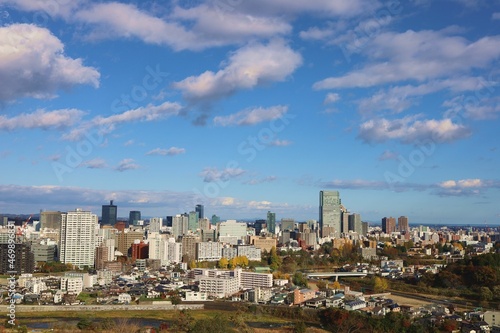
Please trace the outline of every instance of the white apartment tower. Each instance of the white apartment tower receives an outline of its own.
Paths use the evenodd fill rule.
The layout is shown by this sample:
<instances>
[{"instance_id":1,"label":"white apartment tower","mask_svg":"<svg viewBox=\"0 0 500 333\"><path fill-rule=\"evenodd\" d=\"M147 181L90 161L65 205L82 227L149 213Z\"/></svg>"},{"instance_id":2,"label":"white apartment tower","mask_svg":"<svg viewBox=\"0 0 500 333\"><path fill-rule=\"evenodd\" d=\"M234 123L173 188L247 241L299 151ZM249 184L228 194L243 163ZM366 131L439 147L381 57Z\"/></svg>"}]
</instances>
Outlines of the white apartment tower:
<instances>
[{"instance_id":1,"label":"white apartment tower","mask_svg":"<svg viewBox=\"0 0 500 333\"><path fill-rule=\"evenodd\" d=\"M95 258L96 228L98 225L98 216L89 211L84 211L78 208L74 211L72 211L62 214L60 241L60 260L64 263L70 263L79 267L88 266L93 268Z\"/></svg>"}]
</instances>

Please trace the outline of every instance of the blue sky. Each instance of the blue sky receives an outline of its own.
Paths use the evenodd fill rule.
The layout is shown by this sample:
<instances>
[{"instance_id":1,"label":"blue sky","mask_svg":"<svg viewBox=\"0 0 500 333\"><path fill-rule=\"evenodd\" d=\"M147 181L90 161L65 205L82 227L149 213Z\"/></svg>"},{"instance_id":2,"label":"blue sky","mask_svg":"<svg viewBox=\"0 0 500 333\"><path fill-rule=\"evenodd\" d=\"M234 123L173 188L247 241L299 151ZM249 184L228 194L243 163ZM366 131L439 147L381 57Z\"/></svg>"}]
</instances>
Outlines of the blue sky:
<instances>
[{"instance_id":1,"label":"blue sky","mask_svg":"<svg viewBox=\"0 0 500 333\"><path fill-rule=\"evenodd\" d=\"M500 93L500 1L472 0L411 1L325 0L272 0L154 1L114 2L51 0L0 0L0 213L35 213L41 210L68 210L80 207L99 213L101 205L114 198L120 216L127 216L129 210L141 210L144 216L165 216L192 210L197 203L204 204L206 215L217 214L224 219L263 218L268 210L275 211L278 218L317 219L319 190L339 190L344 205L367 221L378 221L385 216L409 215L410 223L456 223L497 225L500 221L499 137Z\"/></svg>"}]
</instances>

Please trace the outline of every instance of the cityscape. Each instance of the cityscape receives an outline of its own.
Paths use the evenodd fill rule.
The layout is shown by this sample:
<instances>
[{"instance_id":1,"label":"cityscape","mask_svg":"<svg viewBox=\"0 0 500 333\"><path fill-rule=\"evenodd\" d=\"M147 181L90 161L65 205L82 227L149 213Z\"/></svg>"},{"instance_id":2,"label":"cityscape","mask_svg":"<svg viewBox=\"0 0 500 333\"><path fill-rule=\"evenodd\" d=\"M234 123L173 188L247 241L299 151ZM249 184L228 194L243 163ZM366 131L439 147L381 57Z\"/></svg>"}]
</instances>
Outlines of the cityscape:
<instances>
[{"instance_id":1,"label":"cityscape","mask_svg":"<svg viewBox=\"0 0 500 333\"><path fill-rule=\"evenodd\" d=\"M160 333L427 333L500 333L500 0L0 0L0 316L0 333Z\"/></svg>"},{"instance_id":2,"label":"cityscape","mask_svg":"<svg viewBox=\"0 0 500 333\"><path fill-rule=\"evenodd\" d=\"M103 205L100 215L77 208L71 211L41 211L36 219L31 216L24 220L2 217L0 232L0 275L16 274L14 288L2 297L1 301L21 307L31 305L56 308L62 306L83 310L98 306L110 309L126 306L140 308L154 304L159 311L178 306L187 311L198 311L218 300L229 300L233 303L316 309L335 309L378 317L395 311L403 313L420 325L429 326L429 313L433 313L432 320L453 321L456 327L475 329L483 326L496 331L496 301L500 295L500 287L495 272L491 287L472 287L480 290L476 300L466 301L460 297L463 290L450 291L449 286L444 294L457 296L454 300L443 302L441 297L428 299L405 288L410 282L439 276L455 263L477 257L499 256L500 250L500 227L478 227L442 226L437 229L422 225L411 225L409 216L383 217L380 224L372 225L362 220L360 214L350 212L342 202L340 191L319 191L318 204L318 219L297 222L292 218L277 218L274 212L268 211L265 218L249 222L222 220L216 214L206 218L204 205L198 204L189 212L163 217L141 219L141 211L129 211L129 219L118 218L118 206L113 200ZM170 323L162 322L164 329L178 331L174 320ZM475 270L476 279L483 279L482 274ZM478 308L483 310L466 311L468 306ZM415 298L419 300L420 307L412 305ZM466 309L461 318L459 308Z\"/></svg>"}]
</instances>

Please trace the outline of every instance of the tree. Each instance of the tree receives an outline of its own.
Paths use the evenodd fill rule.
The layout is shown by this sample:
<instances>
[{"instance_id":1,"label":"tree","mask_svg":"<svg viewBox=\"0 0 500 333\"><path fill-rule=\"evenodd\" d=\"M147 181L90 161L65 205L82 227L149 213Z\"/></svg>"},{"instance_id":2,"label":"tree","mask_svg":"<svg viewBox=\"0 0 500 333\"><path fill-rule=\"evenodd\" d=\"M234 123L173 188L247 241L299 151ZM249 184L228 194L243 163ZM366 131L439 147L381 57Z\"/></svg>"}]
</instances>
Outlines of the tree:
<instances>
[{"instance_id":1,"label":"tree","mask_svg":"<svg viewBox=\"0 0 500 333\"><path fill-rule=\"evenodd\" d=\"M322 290L327 288L327 282L324 280L321 280L317 281L316 285L319 290Z\"/></svg>"},{"instance_id":2,"label":"tree","mask_svg":"<svg viewBox=\"0 0 500 333\"><path fill-rule=\"evenodd\" d=\"M231 328L229 321L217 313L213 318L203 319L197 320L189 331L191 333L235 333L236 331Z\"/></svg>"},{"instance_id":3,"label":"tree","mask_svg":"<svg viewBox=\"0 0 500 333\"><path fill-rule=\"evenodd\" d=\"M228 267L229 262L227 258L223 257L218 261L218 265L216 265L220 268L225 269Z\"/></svg>"},{"instance_id":4,"label":"tree","mask_svg":"<svg viewBox=\"0 0 500 333\"><path fill-rule=\"evenodd\" d=\"M195 260L194 259L190 261L189 264L189 268L192 269L197 268L197 264Z\"/></svg>"},{"instance_id":5,"label":"tree","mask_svg":"<svg viewBox=\"0 0 500 333\"><path fill-rule=\"evenodd\" d=\"M282 261L281 257L277 254L276 248L277 247L273 246L270 251L268 263L271 269L271 270L275 270L279 269L282 263Z\"/></svg>"},{"instance_id":6,"label":"tree","mask_svg":"<svg viewBox=\"0 0 500 333\"><path fill-rule=\"evenodd\" d=\"M89 318L85 317L86 318L81 318L76 325L78 329L83 330L92 330L94 329L94 325L92 321Z\"/></svg>"},{"instance_id":7,"label":"tree","mask_svg":"<svg viewBox=\"0 0 500 333\"><path fill-rule=\"evenodd\" d=\"M172 304L173 305L177 305L181 303L181 298L178 291L176 290L169 292L169 299Z\"/></svg>"},{"instance_id":8,"label":"tree","mask_svg":"<svg viewBox=\"0 0 500 333\"><path fill-rule=\"evenodd\" d=\"M300 272L295 272L292 278L292 282L297 286L307 287L307 282L308 284L307 278Z\"/></svg>"},{"instance_id":9,"label":"tree","mask_svg":"<svg viewBox=\"0 0 500 333\"><path fill-rule=\"evenodd\" d=\"M307 328L306 324L302 321L301 321L294 323L294 327L293 332L296 333L306 333L307 329Z\"/></svg>"},{"instance_id":10,"label":"tree","mask_svg":"<svg viewBox=\"0 0 500 333\"><path fill-rule=\"evenodd\" d=\"M385 279L384 279L377 276L373 278L373 288L375 292L383 292L388 289L388 281Z\"/></svg>"},{"instance_id":11,"label":"tree","mask_svg":"<svg viewBox=\"0 0 500 333\"><path fill-rule=\"evenodd\" d=\"M191 332L191 327L193 324L194 320L189 310L184 310L184 309L178 312L178 314L173 322L173 327L175 332Z\"/></svg>"},{"instance_id":12,"label":"tree","mask_svg":"<svg viewBox=\"0 0 500 333\"><path fill-rule=\"evenodd\" d=\"M489 287L488 287L485 286L480 288L480 299L484 301L489 301L493 299L493 294Z\"/></svg>"},{"instance_id":13,"label":"tree","mask_svg":"<svg viewBox=\"0 0 500 333\"><path fill-rule=\"evenodd\" d=\"M334 283L332 285L332 289L337 290L339 290L341 287L340 283L338 281L334 281Z\"/></svg>"}]
</instances>

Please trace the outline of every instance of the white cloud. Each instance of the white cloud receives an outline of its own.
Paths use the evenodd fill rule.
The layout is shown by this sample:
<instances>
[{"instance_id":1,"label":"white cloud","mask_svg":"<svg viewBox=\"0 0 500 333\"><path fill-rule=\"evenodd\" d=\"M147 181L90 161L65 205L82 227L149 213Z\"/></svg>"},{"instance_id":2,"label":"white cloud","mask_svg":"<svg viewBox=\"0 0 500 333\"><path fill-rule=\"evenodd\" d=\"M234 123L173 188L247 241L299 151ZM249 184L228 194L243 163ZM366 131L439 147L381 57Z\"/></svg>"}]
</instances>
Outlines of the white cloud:
<instances>
[{"instance_id":1,"label":"white cloud","mask_svg":"<svg viewBox=\"0 0 500 333\"><path fill-rule=\"evenodd\" d=\"M334 103L340 100L340 95L337 93L328 93L325 98L323 102L323 105L326 105Z\"/></svg>"},{"instance_id":2,"label":"white cloud","mask_svg":"<svg viewBox=\"0 0 500 333\"><path fill-rule=\"evenodd\" d=\"M91 169L100 169L108 167L104 159L100 158L95 158L90 160L82 162L79 166L81 167L85 167Z\"/></svg>"},{"instance_id":3,"label":"white cloud","mask_svg":"<svg viewBox=\"0 0 500 333\"><path fill-rule=\"evenodd\" d=\"M392 151L386 150L379 156L378 160L382 161L389 160L397 160L398 154Z\"/></svg>"},{"instance_id":4,"label":"white cloud","mask_svg":"<svg viewBox=\"0 0 500 333\"><path fill-rule=\"evenodd\" d=\"M418 120L419 116L409 116L399 119L390 120L383 118L369 120L361 124L358 136L364 141L369 143L382 142L389 140L398 140L403 143L417 143L421 141L426 141L430 140L438 143L455 141L470 136L470 130L463 125L455 124L450 119L434 120L436 119Z\"/></svg>"},{"instance_id":5,"label":"white cloud","mask_svg":"<svg viewBox=\"0 0 500 333\"><path fill-rule=\"evenodd\" d=\"M0 131L5 130L9 131L21 129L42 129L46 130L51 128L60 129L71 127L80 120L85 113L82 111L75 109L63 109L59 110L48 111L44 110L38 110L32 113L25 113L9 118L0 114Z\"/></svg>"},{"instance_id":6,"label":"white cloud","mask_svg":"<svg viewBox=\"0 0 500 333\"><path fill-rule=\"evenodd\" d=\"M34 12L38 12L38 14L35 18L39 20L45 19L46 15L47 15L53 18L62 17L68 17L75 9L81 5L84 0L75 0L67 1L53 0L49 1L43 0L0 0L0 5L3 4L24 11Z\"/></svg>"},{"instance_id":7,"label":"white cloud","mask_svg":"<svg viewBox=\"0 0 500 333\"><path fill-rule=\"evenodd\" d=\"M286 140L281 140L277 139L273 141L272 141L266 145L270 146L288 146L292 144L292 141Z\"/></svg>"},{"instance_id":8,"label":"white cloud","mask_svg":"<svg viewBox=\"0 0 500 333\"><path fill-rule=\"evenodd\" d=\"M114 130L116 125L131 122L146 122L159 120L178 115L182 107L179 103L165 102L163 104L157 105L148 104L147 106L141 107L106 117L101 116L97 116L91 120L80 125L64 135L63 134L63 139L71 141L80 140L84 135L90 131L97 131L101 135L107 134Z\"/></svg>"},{"instance_id":9,"label":"white cloud","mask_svg":"<svg viewBox=\"0 0 500 333\"><path fill-rule=\"evenodd\" d=\"M222 170L218 170L217 168L207 167L199 174L203 179L204 182L212 182L227 181L231 179L239 177L245 173L245 170L238 168L226 168Z\"/></svg>"},{"instance_id":10,"label":"white cloud","mask_svg":"<svg viewBox=\"0 0 500 333\"><path fill-rule=\"evenodd\" d=\"M288 23L277 17L255 16L235 11L226 12L223 16L214 6L202 4L186 9L176 6L168 17L160 18L138 8L134 5L115 2L94 4L76 13L75 18L92 27L88 38L93 39L113 38L117 37L128 38L138 38L146 43L169 46L176 50L201 50L209 47L220 46L237 43L242 43L252 38L268 38L283 34L287 34L291 31L291 27Z\"/></svg>"},{"instance_id":11,"label":"white cloud","mask_svg":"<svg viewBox=\"0 0 500 333\"><path fill-rule=\"evenodd\" d=\"M281 40L273 40L266 45L259 43L252 43L239 49L229 56L229 60L225 63L223 68L216 72L207 71L198 76L192 76L178 82L174 83L174 88L181 90L185 98L194 101L202 101L218 99L233 94L239 90L250 89L265 83L284 81L302 64L302 58L300 54L294 51Z\"/></svg>"},{"instance_id":12,"label":"white cloud","mask_svg":"<svg viewBox=\"0 0 500 333\"><path fill-rule=\"evenodd\" d=\"M368 98L361 99L359 102L359 111L364 115L383 110L389 110L395 113L399 113L410 107L415 103L414 99L428 94L435 93L442 90L449 90L453 92L474 91L487 88L495 84L492 82L486 82L483 78L477 77L454 77L449 79L434 80L418 85L407 85L391 87L385 90L380 90Z\"/></svg>"},{"instance_id":13,"label":"white cloud","mask_svg":"<svg viewBox=\"0 0 500 333\"><path fill-rule=\"evenodd\" d=\"M279 106L275 106L266 108L260 107L247 109L228 116L218 116L214 118L214 124L218 126L233 126L254 125L259 123L276 119L281 118L288 110L288 106L277 105Z\"/></svg>"},{"instance_id":14,"label":"white cloud","mask_svg":"<svg viewBox=\"0 0 500 333\"><path fill-rule=\"evenodd\" d=\"M492 14L492 19L495 20L500 20L500 12L496 12Z\"/></svg>"},{"instance_id":15,"label":"white cloud","mask_svg":"<svg viewBox=\"0 0 500 333\"><path fill-rule=\"evenodd\" d=\"M490 93L485 91L485 94L481 93L477 93L470 96L460 95L444 102L443 106L447 108L445 116L453 118L464 119L485 120L498 118L500 114L500 98L497 97L493 98L488 98L486 95ZM485 97L478 98L481 94Z\"/></svg>"},{"instance_id":16,"label":"white cloud","mask_svg":"<svg viewBox=\"0 0 500 333\"><path fill-rule=\"evenodd\" d=\"M98 88L100 75L94 67L85 67L80 58L75 59L64 56L64 44L47 29L28 24L14 24L9 26L0 27L0 43L2 47L0 51L0 101L8 101L23 97L50 98L60 89L66 89L79 84L89 84Z\"/></svg>"},{"instance_id":17,"label":"white cloud","mask_svg":"<svg viewBox=\"0 0 500 333\"><path fill-rule=\"evenodd\" d=\"M146 155L153 155L172 156L182 154L184 154L186 150L184 148L172 147L168 148L170 149L166 149L158 148L154 149L146 153Z\"/></svg>"},{"instance_id":18,"label":"white cloud","mask_svg":"<svg viewBox=\"0 0 500 333\"><path fill-rule=\"evenodd\" d=\"M471 42L459 36L449 36L453 29L438 31L415 31L409 30L403 33L387 32L378 35L362 50L371 61L365 67L350 72L342 76L328 78L314 83L314 89L326 89L364 87L369 87L394 82L408 80L423 81L466 72L476 68L485 68L495 59L500 56L500 36L484 37L476 41Z\"/></svg>"},{"instance_id":19,"label":"white cloud","mask_svg":"<svg viewBox=\"0 0 500 333\"><path fill-rule=\"evenodd\" d=\"M127 158L128 159L124 159L121 161L119 163L114 169L120 172L121 172L129 170L139 169L140 167L133 159Z\"/></svg>"},{"instance_id":20,"label":"white cloud","mask_svg":"<svg viewBox=\"0 0 500 333\"><path fill-rule=\"evenodd\" d=\"M261 178L257 178L249 180L244 182L244 184L251 185L256 185L264 183L269 183L273 182L277 180L277 177L275 176L267 176L269 177Z\"/></svg>"}]
</instances>

